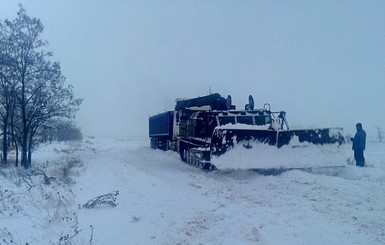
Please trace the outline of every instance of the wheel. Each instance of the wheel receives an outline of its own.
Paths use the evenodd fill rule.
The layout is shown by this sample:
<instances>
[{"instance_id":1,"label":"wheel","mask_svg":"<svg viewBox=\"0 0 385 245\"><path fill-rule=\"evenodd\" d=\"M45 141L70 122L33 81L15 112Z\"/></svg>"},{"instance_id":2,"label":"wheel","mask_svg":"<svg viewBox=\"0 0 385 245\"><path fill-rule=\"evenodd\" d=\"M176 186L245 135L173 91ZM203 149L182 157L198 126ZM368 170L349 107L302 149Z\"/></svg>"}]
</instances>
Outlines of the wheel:
<instances>
[{"instance_id":1,"label":"wheel","mask_svg":"<svg viewBox=\"0 0 385 245\"><path fill-rule=\"evenodd\" d=\"M194 163L193 162L192 155L190 151L191 150L186 150L187 154L186 152L187 156L187 162L190 164Z\"/></svg>"},{"instance_id":2,"label":"wheel","mask_svg":"<svg viewBox=\"0 0 385 245\"><path fill-rule=\"evenodd\" d=\"M158 144L158 139L156 138L151 138L151 140L150 145L152 149L157 149L158 147L157 148Z\"/></svg>"},{"instance_id":3,"label":"wheel","mask_svg":"<svg viewBox=\"0 0 385 245\"><path fill-rule=\"evenodd\" d=\"M183 151L182 149L180 153L181 159L183 162L187 162L187 154L185 149L183 149Z\"/></svg>"}]
</instances>

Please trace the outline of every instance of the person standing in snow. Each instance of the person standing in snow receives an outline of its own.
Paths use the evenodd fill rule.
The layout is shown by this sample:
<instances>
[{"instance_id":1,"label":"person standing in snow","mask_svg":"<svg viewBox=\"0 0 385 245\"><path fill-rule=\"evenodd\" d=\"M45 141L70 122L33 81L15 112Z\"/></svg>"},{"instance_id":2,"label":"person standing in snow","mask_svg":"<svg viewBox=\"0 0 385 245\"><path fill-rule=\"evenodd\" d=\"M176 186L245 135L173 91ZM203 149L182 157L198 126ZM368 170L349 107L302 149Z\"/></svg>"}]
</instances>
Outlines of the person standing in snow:
<instances>
[{"instance_id":1,"label":"person standing in snow","mask_svg":"<svg viewBox=\"0 0 385 245\"><path fill-rule=\"evenodd\" d=\"M361 122L356 124L356 129L357 131L355 135L352 139L353 142L352 149L354 152L354 157L356 162L356 166L361 166L362 168L365 164L364 152L366 145L366 132L363 130Z\"/></svg>"}]
</instances>

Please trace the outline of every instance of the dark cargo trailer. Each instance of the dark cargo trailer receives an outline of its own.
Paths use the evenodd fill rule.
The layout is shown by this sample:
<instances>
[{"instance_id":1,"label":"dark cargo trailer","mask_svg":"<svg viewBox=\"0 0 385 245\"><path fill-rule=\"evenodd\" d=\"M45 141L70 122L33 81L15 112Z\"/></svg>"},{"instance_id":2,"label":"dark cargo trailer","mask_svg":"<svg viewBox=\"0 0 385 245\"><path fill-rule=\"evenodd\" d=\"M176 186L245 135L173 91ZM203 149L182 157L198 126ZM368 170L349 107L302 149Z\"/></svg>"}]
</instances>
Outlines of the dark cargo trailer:
<instances>
[{"instance_id":1,"label":"dark cargo trailer","mask_svg":"<svg viewBox=\"0 0 385 245\"><path fill-rule=\"evenodd\" d=\"M160 149L167 150L168 146L167 141L168 141L172 140L173 134L173 122L174 112L172 111L166 111L168 112L161 113L150 117L149 120L149 135L151 139L151 148L156 149Z\"/></svg>"}]
</instances>

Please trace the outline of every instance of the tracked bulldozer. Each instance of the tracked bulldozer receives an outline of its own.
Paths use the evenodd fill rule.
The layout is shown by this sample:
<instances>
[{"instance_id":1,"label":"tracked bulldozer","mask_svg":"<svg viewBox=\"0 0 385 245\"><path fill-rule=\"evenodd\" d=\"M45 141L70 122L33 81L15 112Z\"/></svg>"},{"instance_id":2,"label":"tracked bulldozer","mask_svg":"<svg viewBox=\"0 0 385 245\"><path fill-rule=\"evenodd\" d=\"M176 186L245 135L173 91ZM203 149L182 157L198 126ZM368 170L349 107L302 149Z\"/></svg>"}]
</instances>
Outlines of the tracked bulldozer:
<instances>
[{"instance_id":1,"label":"tracked bulldozer","mask_svg":"<svg viewBox=\"0 0 385 245\"><path fill-rule=\"evenodd\" d=\"M260 109L255 109L254 100L251 94L244 109L238 110L232 105L231 96L223 97L217 93L191 99L177 99L175 109L149 117L149 133L152 149L172 150L177 151L183 161L209 170L216 169L252 169L256 170L271 169L283 169L304 168L338 166L345 165L340 149L344 142L343 129L338 127L334 128L300 129L294 129L290 128L284 111L272 112L270 104L264 104Z\"/></svg>"}]
</instances>

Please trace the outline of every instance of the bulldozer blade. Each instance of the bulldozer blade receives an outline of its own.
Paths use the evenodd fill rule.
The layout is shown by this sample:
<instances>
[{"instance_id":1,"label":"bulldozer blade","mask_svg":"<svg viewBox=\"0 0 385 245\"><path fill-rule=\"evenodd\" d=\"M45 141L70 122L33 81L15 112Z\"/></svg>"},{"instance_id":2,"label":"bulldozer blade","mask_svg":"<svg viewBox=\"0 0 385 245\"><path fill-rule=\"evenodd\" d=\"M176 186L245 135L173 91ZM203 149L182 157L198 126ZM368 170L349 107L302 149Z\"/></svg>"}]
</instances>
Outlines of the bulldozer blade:
<instances>
[{"instance_id":1,"label":"bulldozer blade","mask_svg":"<svg viewBox=\"0 0 385 245\"><path fill-rule=\"evenodd\" d=\"M337 166L346 165L346 159L341 148L344 142L342 128L306 129L283 130L255 129L233 129L217 128L214 132L211 141L211 163L219 169L223 168L246 169L285 168L286 169Z\"/></svg>"},{"instance_id":2,"label":"bulldozer blade","mask_svg":"<svg viewBox=\"0 0 385 245\"><path fill-rule=\"evenodd\" d=\"M309 143L318 145L331 144L336 144L336 143L340 145L344 143L343 130L342 128L323 128L321 129L300 129L290 130L278 131L278 136L277 147L279 148L285 145L292 144L296 144L292 140L298 139L298 144L305 143Z\"/></svg>"}]
</instances>

